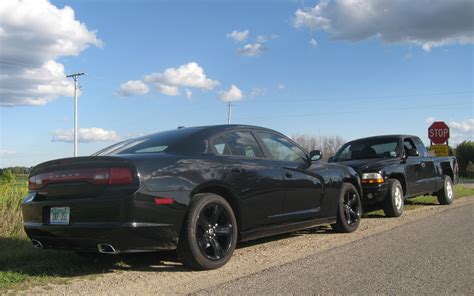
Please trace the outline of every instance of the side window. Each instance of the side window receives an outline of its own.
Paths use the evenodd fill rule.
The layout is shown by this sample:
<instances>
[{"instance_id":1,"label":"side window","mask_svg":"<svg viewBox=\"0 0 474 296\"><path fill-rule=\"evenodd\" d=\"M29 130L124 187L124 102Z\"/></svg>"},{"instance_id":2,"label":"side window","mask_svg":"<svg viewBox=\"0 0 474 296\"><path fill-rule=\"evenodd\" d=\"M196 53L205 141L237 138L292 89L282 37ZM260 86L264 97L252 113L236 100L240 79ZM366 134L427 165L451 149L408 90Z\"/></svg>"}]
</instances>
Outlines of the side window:
<instances>
[{"instance_id":1,"label":"side window","mask_svg":"<svg viewBox=\"0 0 474 296\"><path fill-rule=\"evenodd\" d=\"M270 133L258 132L259 136L266 146L272 155L274 159L282 161L301 162L306 162L307 158L306 154L298 147L283 137L275 134Z\"/></svg>"},{"instance_id":2,"label":"side window","mask_svg":"<svg viewBox=\"0 0 474 296\"><path fill-rule=\"evenodd\" d=\"M417 137L415 137L414 140L416 145L417 145L420 156L425 157L429 156L426 148L422 141Z\"/></svg>"},{"instance_id":3,"label":"side window","mask_svg":"<svg viewBox=\"0 0 474 296\"><path fill-rule=\"evenodd\" d=\"M263 154L258 144L253 136L250 132L244 131L238 131L236 132L229 132L224 135L224 139L227 144L230 151L232 155L247 157L252 158L262 158Z\"/></svg>"},{"instance_id":4,"label":"side window","mask_svg":"<svg viewBox=\"0 0 474 296\"><path fill-rule=\"evenodd\" d=\"M213 145L218 155L230 155L231 153L223 137L218 137L220 138L215 139Z\"/></svg>"},{"instance_id":5,"label":"side window","mask_svg":"<svg viewBox=\"0 0 474 296\"><path fill-rule=\"evenodd\" d=\"M412 140L413 139L407 138L405 139L404 140L404 149L406 150L410 150L408 149L412 150L416 149L416 147Z\"/></svg>"}]
</instances>

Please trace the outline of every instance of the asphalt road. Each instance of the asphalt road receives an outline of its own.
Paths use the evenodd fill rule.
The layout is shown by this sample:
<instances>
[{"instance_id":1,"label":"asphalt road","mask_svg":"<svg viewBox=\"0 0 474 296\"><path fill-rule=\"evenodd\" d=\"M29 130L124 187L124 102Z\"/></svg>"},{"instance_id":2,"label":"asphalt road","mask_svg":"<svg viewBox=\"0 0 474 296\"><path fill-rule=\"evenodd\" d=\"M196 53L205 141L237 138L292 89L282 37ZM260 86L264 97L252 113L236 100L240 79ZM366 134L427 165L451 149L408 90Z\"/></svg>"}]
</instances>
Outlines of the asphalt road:
<instances>
[{"instance_id":1,"label":"asphalt road","mask_svg":"<svg viewBox=\"0 0 474 296\"><path fill-rule=\"evenodd\" d=\"M280 266L268 269L213 287L202 290L196 294L268 295L283 294L413 294L457 294L474 295L474 238L473 234L474 220L474 203L465 206L453 208L372 236Z\"/></svg>"}]
</instances>

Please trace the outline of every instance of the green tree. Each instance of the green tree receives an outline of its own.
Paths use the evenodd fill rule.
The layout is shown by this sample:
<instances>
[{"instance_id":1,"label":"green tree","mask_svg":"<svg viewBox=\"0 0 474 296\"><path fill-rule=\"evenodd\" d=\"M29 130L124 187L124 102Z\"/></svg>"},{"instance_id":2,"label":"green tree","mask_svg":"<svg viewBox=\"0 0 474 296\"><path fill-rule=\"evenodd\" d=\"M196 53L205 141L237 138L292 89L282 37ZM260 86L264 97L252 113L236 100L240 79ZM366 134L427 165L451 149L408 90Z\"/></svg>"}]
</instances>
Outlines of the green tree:
<instances>
[{"instance_id":1,"label":"green tree","mask_svg":"<svg viewBox=\"0 0 474 296\"><path fill-rule=\"evenodd\" d=\"M469 178L474 178L474 164L473 162L469 162L468 167L467 165L466 176Z\"/></svg>"},{"instance_id":2,"label":"green tree","mask_svg":"<svg viewBox=\"0 0 474 296\"><path fill-rule=\"evenodd\" d=\"M460 175L464 177L467 177L467 168L470 162L474 162L474 142L470 141L464 141L456 147L456 155L460 169Z\"/></svg>"},{"instance_id":3,"label":"green tree","mask_svg":"<svg viewBox=\"0 0 474 296\"><path fill-rule=\"evenodd\" d=\"M3 183L14 183L15 181L15 176L11 170L4 170L1 176L1 179Z\"/></svg>"}]
</instances>

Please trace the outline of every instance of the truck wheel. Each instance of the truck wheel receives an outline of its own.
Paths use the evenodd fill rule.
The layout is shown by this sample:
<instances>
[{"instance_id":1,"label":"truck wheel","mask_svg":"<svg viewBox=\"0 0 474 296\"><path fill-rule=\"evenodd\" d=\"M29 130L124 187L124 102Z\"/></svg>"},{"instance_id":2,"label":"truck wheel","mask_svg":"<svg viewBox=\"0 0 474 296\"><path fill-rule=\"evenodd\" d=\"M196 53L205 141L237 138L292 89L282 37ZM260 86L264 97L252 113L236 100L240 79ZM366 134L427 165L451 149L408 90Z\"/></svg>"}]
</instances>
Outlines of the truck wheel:
<instances>
[{"instance_id":1,"label":"truck wheel","mask_svg":"<svg viewBox=\"0 0 474 296\"><path fill-rule=\"evenodd\" d=\"M404 207L404 198L403 189L399 180L395 179L388 179L388 194L385 199L384 204L384 212L387 217L399 217L403 213Z\"/></svg>"},{"instance_id":2,"label":"truck wheel","mask_svg":"<svg viewBox=\"0 0 474 296\"><path fill-rule=\"evenodd\" d=\"M210 193L204 193L195 195L189 207L180 236L178 247L178 254L184 265L194 268L204 270L215 269L220 267L227 263L231 256L235 248L237 240L237 223L232 208L224 198L218 195Z\"/></svg>"},{"instance_id":3,"label":"truck wheel","mask_svg":"<svg viewBox=\"0 0 474 296\"><path fill-rule=\"evenodd\" d=\"M443 188L439 190L436 194L438 201L441 205L448 205L452 203L454 199L454 195L453 186L452 180L450 176L445 175L444 178L444 184Z\"/></svg>"},{"instance_id":4,"label":"truck wheel","mask_svg":"<svg viewBox=\"0 0 474 296\"><path fill-rule=\"evenodd\" d=\"M359 194L354 185L348 183L344 183L341 190L341 193L339 198L337 216L337 221L335 224L331 224L331 227L337 232L349 233L355 231L358 227L360 223L362 208L361 202Z\"/></svg>"}]
</instances>

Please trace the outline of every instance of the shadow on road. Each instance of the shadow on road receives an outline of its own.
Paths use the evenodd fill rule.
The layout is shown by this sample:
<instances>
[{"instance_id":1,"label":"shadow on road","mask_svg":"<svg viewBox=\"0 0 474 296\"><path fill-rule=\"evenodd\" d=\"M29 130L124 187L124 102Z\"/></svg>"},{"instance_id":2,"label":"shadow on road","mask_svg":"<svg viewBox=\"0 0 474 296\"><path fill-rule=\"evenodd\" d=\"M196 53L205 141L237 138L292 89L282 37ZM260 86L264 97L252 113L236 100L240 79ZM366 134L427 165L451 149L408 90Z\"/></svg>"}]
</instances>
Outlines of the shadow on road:
<instances>
[{"instance_id":1,"label":"shadow on road","mask_svg":"<svg viewBox=\"0 0 474 296\"><path fill-rule=\"evenodd\" d=\"M191 270L181 264L175 251L164 251L148 253L136 253L113 255L91 253L81 255L71 251L49 250L34 249L27 238L0 237L0 288L5 285L2 281L21 282L30 277L49 277L72 278L80 276L102 274L120 270L160 272L182 272ZM240 249L303 235L317 235L334 233L330 226L321 226L285 234L268 237L238 244L236 249ZM1 274L9 274L11 279L2 278Z\"/></svg>"}]
</instances>

